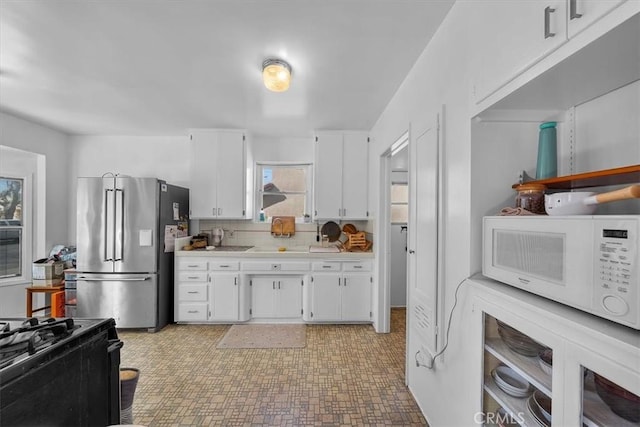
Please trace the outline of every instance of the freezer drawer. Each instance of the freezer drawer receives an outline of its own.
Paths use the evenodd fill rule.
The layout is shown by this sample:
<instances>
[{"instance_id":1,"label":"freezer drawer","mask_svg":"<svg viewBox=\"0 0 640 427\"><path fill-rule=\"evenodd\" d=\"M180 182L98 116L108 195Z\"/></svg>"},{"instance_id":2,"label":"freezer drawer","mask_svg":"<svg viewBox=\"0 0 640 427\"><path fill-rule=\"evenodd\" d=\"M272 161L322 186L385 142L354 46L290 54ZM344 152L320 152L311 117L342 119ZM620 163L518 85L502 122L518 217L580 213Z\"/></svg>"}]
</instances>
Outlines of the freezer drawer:
<instances>
[{"instance_id":1,"label":"freezer drawer","mask_svg":"<svg viewBox=\"0 0 640 427\"><path fill-rule=\"evenodd\" d=\"M89 274L83 273L78 275L77 284L77 316L81 318L115 318L117 328L156 328L158 320L158 291L156 274Z\"/></svg>"}]
</instances>

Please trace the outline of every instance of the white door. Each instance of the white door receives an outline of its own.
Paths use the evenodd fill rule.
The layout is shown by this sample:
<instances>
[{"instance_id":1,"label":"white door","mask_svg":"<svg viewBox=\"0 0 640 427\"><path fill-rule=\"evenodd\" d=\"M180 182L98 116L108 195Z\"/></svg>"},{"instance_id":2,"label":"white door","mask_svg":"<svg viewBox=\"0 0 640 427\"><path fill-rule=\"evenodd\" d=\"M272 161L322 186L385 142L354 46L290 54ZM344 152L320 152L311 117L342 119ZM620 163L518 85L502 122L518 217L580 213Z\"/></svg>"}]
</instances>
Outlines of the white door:
<instances>
[{"instance_id":1,"label":"white door","mask_svg":"<svg viewBox=\"0 0 640 427\"><path fill-rule=\"evenodd\" d=\"M409 319L409 339L417 341L434 353L436 352L438 269L438 118L423 125L412 125L410 140L410 158L412 163L410 170L409 233L408 252L408 274L409 278L408 297Z\"/></svg>"},{"instance_id":2,"label":"white door","mask_svg":"<svg viewBox=\"0 0 640 427\"><path fill-rule=\"evenodd\" d=\"M277 280L270 277L253 277L251 280L251 314L253 318L269 318L274 316L275 310L275 288Z\"/></svg>"},{"instance_id":3,"label":"white door","mask_svg":"<svg viewBox=\"0 0 640 427\"><path fill-rule=\"evenodd\" d=\"M343 147L342 210L342 215L343 219L367 219L368 201L368 148L369 146L367 133L345 133Z\"/></svg>"},{"instance_id":4,"label":"white door","mask_svg":"<svg viewBox=\"0 0 640 427\"><path fill-rule=\"evenodd\" d=\"M371 276L359 274L361 275L345 275L342 279L342 320L349 321L367 321L371 320Z\"/></svg>"},{"instance_id":5,"label":"white door","mask_svg":"<svg viewBox=\"0 0 640 427\"><path fill-rule=\"evenodd\" d=\"M338 219L342 211L342 180L343 137L341 133L320 134L316 143L314 173L314 181L315 219Z\"/></svg>"},{"instance_id":6,"label":"white door","mask_svg":"<svg viewBox=\"0 0 640 427\"><path fill-rule=\"evenodd\" d=\"M311 305L312 321L332 321L341 320L340 302L341 300L341 286L339 288L338 275L330 274L332 275L313 275L311 282L311 295L312 301Z\"/></svg>"},{"instance_id":7,"label":"white door","mask_svg":"<svg viewBox=\"0 0 640 427\"><path fill-rule=\"evenodd\" d=\"M280 318L302 318L302 277L278 277L277 280L276 316Z\"/></svg>"},{"instance_id":8,"label":"white door","mask_svg":"<svg viewBox=\"0 0 640 427\"><path fill-rule=\"evenodd\" d=\"M246 169L245 160L245 145L242 132L220 131L218 145L217 170L217 218L230 218L241 219L245 218L245 201L246 197L245 186Z\"/></svg>"},{"instance_id":9,"label":"white door","mask_svg":"<svg viewBox=\"0 0 640 427\"><path fill-rule=\"evenodd\" d=\"M233 321L238 320L239 306L238 290L239 278L237 274L211 274L211 287L212 291L210 292L211 298L210 304L212 312L212 319L218 320Z\"/></svg>"},{"instance_id":10,"label":"white door","mask_svg":"<svg viewBox=\"0 0 640 427\"><path fill-rule=\"evenodd\" d=\"M218 154L218 136L216 132L212 131L194 131L192 134L192 140L190 172L190 204L191 218L211 218L215 217L217 213L216 188L216 180L217 170L216 161Z\"/></svg>"}]
</instances>

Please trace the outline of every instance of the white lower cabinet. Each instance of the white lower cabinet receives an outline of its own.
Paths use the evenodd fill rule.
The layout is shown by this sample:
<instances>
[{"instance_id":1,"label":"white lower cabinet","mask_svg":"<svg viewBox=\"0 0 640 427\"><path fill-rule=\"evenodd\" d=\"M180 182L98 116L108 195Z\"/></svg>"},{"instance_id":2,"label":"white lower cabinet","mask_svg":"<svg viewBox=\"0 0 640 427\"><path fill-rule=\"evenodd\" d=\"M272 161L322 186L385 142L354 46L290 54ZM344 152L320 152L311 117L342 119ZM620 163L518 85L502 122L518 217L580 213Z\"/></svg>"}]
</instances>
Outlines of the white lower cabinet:
<instances>
[{"instance_id":1,"label":"white lower cabinet","mask_svg":"<svg viewBox=\"0 0 640 427\"><path fill-rule=\"evenodd\" d=\"M302 318L302 289L304 282L303 278L299 276L252 276L250 280L251 296L251 317L261 319L269 318L273 319Z\"/></svg>"},{"instance_id":2,"label":"white lower cabinet","mask_svg":"<svg viewBox=\"0 0 640 427\"><path fill-rule=\"evenodd\" d=\"M210 311L208 320L235 321L239 319L239 274L210 274L210 297L209 301L210 305Z\"/></svg>"},{"instance_id":3,"label":"white lower cabinet","mask_svg":"<svg viewBox=\"0 0 640 427\"><path fill-rule=\"evenodd\" d=\"M371 276L362 274L320 274L312 275L310 284L311 304L310 312L306 319L312 321L371 321Z\"/></svg>"},{"instance_id":4,"label":"white lower cabinet","mask_svg":"<svg viewBox=\"0 0 640 427\"><path fill-rule=\"evenodd\" d=\"M314 258L257 258L197 256L176 256L174 317L176 322L213 323L256 321L264 321L355 322L372 322L372 260L365 258L322 259Z\"/></svg>"},{"instance_id":5,"label":"white lower cabinet","mask_svg":"<svg viewBox=\"0 0 640 427\"><path fill-rule=\"evenodd\" d=\"M241 320L239 310L240 291L239 262L226 260L218 261L203 257L191 257L187 258L176 258L174 318L176 322L213 322L220 321L225 322Z\"/></svg>"}]
</instances>

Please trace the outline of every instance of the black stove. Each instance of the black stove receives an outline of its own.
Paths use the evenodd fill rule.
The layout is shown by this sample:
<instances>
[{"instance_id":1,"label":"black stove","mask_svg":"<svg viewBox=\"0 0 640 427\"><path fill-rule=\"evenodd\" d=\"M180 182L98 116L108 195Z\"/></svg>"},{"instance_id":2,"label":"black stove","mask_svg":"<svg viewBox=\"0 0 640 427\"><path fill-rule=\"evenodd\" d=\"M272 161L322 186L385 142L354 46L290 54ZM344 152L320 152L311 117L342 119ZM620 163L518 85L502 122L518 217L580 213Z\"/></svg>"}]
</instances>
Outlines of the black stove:
<instances>
[{"instance_id":1,"label":"black stove","mask_svg":"<svg viewBox=\"0 0 640 427\"><path fill-rule=\"evenodd\" d=\"M58 319L50 318L42 320L34 318L23 320L0 320L0 369L4 368L14 363L29 357L42 350L71 335L74 330L80 327L71 318L65 319Z\"/></svg>"},{"instance_id":2,"label":"black stove","mask_svg":"<svg viewBox=\"0 0 640 427\"><path fill-rule=\"evenodd\" d=\"M120 424L119 379L120 351L122 343L118 338L114 319L39 318L0 318L0 420L8 425L99 425ZM38 411L32 411L34 402L38 402Z\"/></svg>"}]
</instances>

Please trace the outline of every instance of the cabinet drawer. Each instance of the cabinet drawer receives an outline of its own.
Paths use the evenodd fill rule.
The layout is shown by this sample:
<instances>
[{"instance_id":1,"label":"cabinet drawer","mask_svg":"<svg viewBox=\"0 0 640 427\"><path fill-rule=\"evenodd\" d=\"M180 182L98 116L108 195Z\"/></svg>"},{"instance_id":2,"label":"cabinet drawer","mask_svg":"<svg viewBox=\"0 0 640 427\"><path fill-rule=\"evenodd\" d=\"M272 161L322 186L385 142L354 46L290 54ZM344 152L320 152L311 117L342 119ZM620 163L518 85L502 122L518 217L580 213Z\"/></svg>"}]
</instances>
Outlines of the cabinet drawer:
<instances>
[{"instance_id":1,"label":"cabinet drawer","mask_svg":"<svg viewBox=\"0 0 640 427\"><path fill-rule=\"evenodd\" d=\"M347 262L343 262L343 271L353 272L360 271L367 271L367 272L371 271L372 267L372 265L371 261L356 261L352 262L346 261Z\"/></svg>"},{"instance_id":2,"label":"cabinet drawer","mask_svg":"<svg viewBox=\"0 0 640 427\"><path fill-rule=\"evenodd\" d=\"M198 301L207 302L207 284L180 284L178 292L179 301Z\"/></svg>"},{"instance_id":3,"label":"cabinet drawer","mask_svg":"<svg viewBox=\"0 0 640 427\"><path fill-rule=\"evenodd\" d=\"M214 271L238 271L239 269L239 264L241 264L237 261L226 262L212 261L214 262L209 262L209 270Z\"/></svg>"},{"instance_id":4,"label":"cabinet drawer","mask_svg":"<svg viewBox=\"0 0 640 427\"><path fill-rule=\"evenodd\" d=\"M179 317L178 321L207 321L208 307L207 303L185 303L183 304L179 304L179 308L178 313Z\"/></svg>"},{"instance_id":5,"label":"cabinet drawer","mask_svg":"<svg viewBox=\"0 0 640 427\"><path fill-rule=\"evenodd\" d=\"M247 262L242 262L242 271L287 271L304 272L308 272L310 268L310 262L280 262L258 261L251 261Z\"/></svg>"},{"instance_id":6,"label":"cabinet drawer","mask_svg":"<svg viewBox=\"0 0 640 427\"><path fill-rule=\"evenodd\" d=\"M207 282L207 271L192 271L188 272L179 272L179 282Z\"/></svg>"},{"instance_id":7,"label":"cabinet drawer","mask_svg":"<svg viewBox=\"0 0 640 427\"><path fill-rule=\"evenodd\" d=\"M314 262L313 265L313 271L340 271L341 269L341 263L336 261L337 262L330 261L328 262Z\"/></svg>"},{"instance_id":8,"label":"cabinet drawer","mask_svg":"<svg viewBox=\"0 0 640 427\"><path fill-rule=\"evenodd\" d=\"M179 263L179 270L190 270L188 271L197 270L207 270L207 261L205 260L181 260Z\"/></svg>"}]
</instances>

